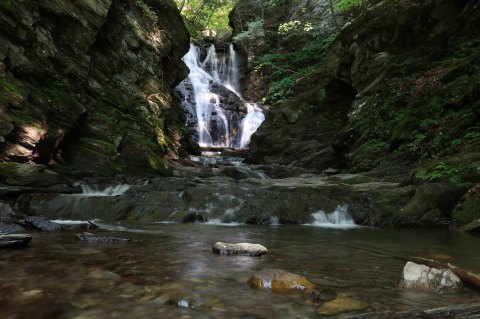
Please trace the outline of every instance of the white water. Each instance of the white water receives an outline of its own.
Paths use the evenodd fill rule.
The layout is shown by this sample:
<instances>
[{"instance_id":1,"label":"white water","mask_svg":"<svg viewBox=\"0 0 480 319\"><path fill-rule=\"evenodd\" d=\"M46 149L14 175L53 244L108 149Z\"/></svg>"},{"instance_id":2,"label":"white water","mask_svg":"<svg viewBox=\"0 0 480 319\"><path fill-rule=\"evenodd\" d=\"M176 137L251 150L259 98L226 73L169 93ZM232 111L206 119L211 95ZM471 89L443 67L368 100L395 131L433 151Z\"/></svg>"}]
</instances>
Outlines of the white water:
<instances>
[{"instance_id":1,"label":"white water","mask_svg":"<svg viewBox=\"0 0 480 319\"><path fill-rule=\"evenodd\" d=\"M220 104L220 96L212 91L212 84L220 85L231 91L241 98L238 58L232 44L230 46L227 62L225 56L218 56L215 47L211 45L203 62L200 58L200 49L191 43L190 49L183 59L190 70L188 80L192 87L193 93L193 100L189 99L189 92L184 81L179 85L179 89L184 97L184 107L196 116L196 129L198 136L198 142L201 147L246 147L250 140L251 136L265 119L261 108L256 103L245 103L248 113L238 120L232 120Z\"/></svg>"},{"instance_id":2,"label":"white water","mask_svg":"<svg viewBox=\"0 0 480 319\"><path fill-rule=\"evenodd\" d=\"M253 134L259 127L265 119L265 117L262 111L257 104L253 103L248 103L247 106L248 113L242 121L241 128L241 135L239 147L244 148L248 145Z\"/></svg>"},{"instance_id":3,"label":"white water","mask_svg":"<svg viewBox=\"0 0 480 319\"><path fill-rule=\"evenodd\" d=\"M344 229L360 227L361 226L356 225L353 219L348 213L348 208L347 204L342 206L338 206L334 212L330 213L326 213L321 210L317 212L312 214L314 222L310 224L305 225L327 228L337 228Z\"/></svg>"},{"instance_id":4,"label":"white water","mask_svg":"<svg viewBox=\"0 0 480 319\"><path fill-rule=\"evenodd\" d=\"M93 186L86 185L84 184L79 185L82 189L82 193L80 194L75 194L73 195L90 197L113 196L118 196L123 194L130 189L131 186L126 184L121 184L113 186L110 186L103 189L100 189L97 185Z\"/></svg>"},{"instance_id":5,"label":"white water","mask_svg":"<svg viewBox=\"0 0 480 319\"><path fill-rule=\"evenodd\" d=\"M192 85L193 89L193 94L195 102L195 114L197 115L199 144L201 147L230 146L230 133L228 121L223 110L220 106L220 100L219 96L211 91L210 85L215 79L210 74L205 71L200 63L200 49L192 44L190 44L190 49L183 59L186 65L189 67L190 71L188 78ZM213 139L211 135L212 129L212 124L215 125L216 135ZM213 74L218 77L218 72L216 68L216 63L214 63ZM185 99L188 97L185 93ZM213 60L213 57L208 58Z\"/></svg>"}]
</instances>

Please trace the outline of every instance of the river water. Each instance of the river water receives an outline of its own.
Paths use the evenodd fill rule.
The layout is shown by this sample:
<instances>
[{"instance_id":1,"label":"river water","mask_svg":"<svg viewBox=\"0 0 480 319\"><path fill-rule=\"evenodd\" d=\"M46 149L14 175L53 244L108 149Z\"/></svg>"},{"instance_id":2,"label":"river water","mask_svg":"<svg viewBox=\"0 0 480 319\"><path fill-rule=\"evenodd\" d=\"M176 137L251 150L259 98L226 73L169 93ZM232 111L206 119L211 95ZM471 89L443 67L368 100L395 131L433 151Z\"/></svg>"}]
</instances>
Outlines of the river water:
<instances>
[{"instance_id":1,"label":"river water","mask_svg":"<svg viewBox=\"0 0 480 319\"><path fill-rule=\"evenodd\" d=\"M30 248L22 250L3 250L0 256L0 318L270 318L318 318L317 311L323 304L308 294L299 292L283 293L251 289L247 283L248 278L261 269L277 268L305 276L318 285L319 289L331 288L338 294L362 302L365 309L356 313L373 311L422 309L480 301L478 293L466 289L463 293L442 295L397 288L404 262L385 255L414 255L447 261L478 273L480 269L479 239L465 234L442 231L404 230L385 230L366 228L334 229L299 225L264 226L244 225L233 227L203 224L172 224L129 222L103 224L99 222L103 229L96 231L96 235L110 235L140 240L134 243L122 243L98 244L76 241L73 232L47 233L35 233ZM222 256L212 254L211 247L216 241L260 243L270 249L270 254L262 257ZM353 313L338 313L328 318L342 318Z\"/></svg>"}]
</instances>

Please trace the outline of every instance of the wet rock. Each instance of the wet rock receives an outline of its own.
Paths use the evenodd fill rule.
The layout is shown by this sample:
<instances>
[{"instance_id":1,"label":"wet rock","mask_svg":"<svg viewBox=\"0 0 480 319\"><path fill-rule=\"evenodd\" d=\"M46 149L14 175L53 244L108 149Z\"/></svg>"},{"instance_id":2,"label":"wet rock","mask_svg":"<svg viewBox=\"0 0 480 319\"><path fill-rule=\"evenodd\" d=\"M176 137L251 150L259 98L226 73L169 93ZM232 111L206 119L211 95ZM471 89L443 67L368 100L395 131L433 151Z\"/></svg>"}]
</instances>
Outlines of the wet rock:
<instances>
[{"instance_id":1,"label":"wet rock","mask_svg":"<svg viewBox=\"0 0 480 319\"><path fill-rule=\"evenodd\" d=\"M182 222L183 223L191 223L198 222L202 223L207 222L208 219L204 216L202 214L196 213L190 213L183 217Z\"/></svg>"},{"instance_id":2,"label":"wet rock","mask_svg":"<svg viewBox=\"0 0 480 319\"><path fill-rule=\"evenodd\" d=\"M365 309L369 306L365 302L353 299L349 297L344 295L339 295L335 300L329 301L325 303L317 309L317 314L323 316L328 316L341 314L346 312L355 311L360 311Z\"/></svg>"},{"instance_id":3,"label":"wet rock","mask_svg":"<svg viewBox=\"0 0 480 319\"><path fill-rule=\"evenodd\" d=\"M29 216L22 222L18 222L24 227L38 231L47 232L60 231L63 229L61 225L51 221L43 217L35 216Z\"/></svg>"},{"instance_id":4,"label":"wet rock","mask_svg":"<svg viewBox=\"0 0 480 319\"><path fill-rule=\"evenodd\" d=\"M1 222L0 223L0 233L4 233L6 234L25 231L25 227L24 229L22 226L15 224L8 224Z\"/></svg>"},{"instance_id":5,"label":"wet rock","mask_svg":"<svg viewBox=\"0 0 480 319\"><path fill-rule=\"evenodd\" d=\"M0 248L19 248L27 246L30 242L32 238L32 236L27 234L6 234L4 235L0 235Z\"/></svg>"},{"instance_id":6,"label":"wet rock","mask_svg":"<svg viewBox=\"0 0 480 319\"><path fill-rule=\"evenodd\" d=\"M253 275L248 281L248 284L253 288L260 288L271 289L275 291L279 291L298 290L303 291L307 289L311 289L315 288L315 284L314 284L305 277L290 273L283 270L275 269L265 269Z\"/></svg>"},{"instance_id":7,"label":"wet rock","mask_svg":"<svg viewBox=\"0 0 480 319\"><path fill-rule=\"evenodd\" d=\"M430 290L439 293L445 293L460 292L463 288L463 284L460 278L454 274L450 269L441 269L431 268L427 266L418 264L408 261L403 270L402 279L400 283L400 288L417 289L421 289Z\"/></svg>"},{"instance_id":8,"label":"wet rock","mask_svg":"<svg viewBox=\"0 0 480 319\"><path fill-rule=\"evenodd\" d=\"M244 243L235 243L237 244L229 243L218 242L212 247L212 251L217 254L226 255L232 255L255 256L260 256L268 253L268 249L263 246L258 244Z\"/></svg>"},{"instance_id":9,"label":"wet rock","mask_svg":"<svg viewBox=\"0 0 480 319\"><path fill-rule=\"evenodd\" d=\"M137 241L128 238L124 238L109 236L97 236L91 233L85 232L81 233L83 234L75 234L75 236L78 240L83 241L95 242L102 243L108 243L117 242L124 243L131 242L135 242Z\"/></svg>"}]
</instances>

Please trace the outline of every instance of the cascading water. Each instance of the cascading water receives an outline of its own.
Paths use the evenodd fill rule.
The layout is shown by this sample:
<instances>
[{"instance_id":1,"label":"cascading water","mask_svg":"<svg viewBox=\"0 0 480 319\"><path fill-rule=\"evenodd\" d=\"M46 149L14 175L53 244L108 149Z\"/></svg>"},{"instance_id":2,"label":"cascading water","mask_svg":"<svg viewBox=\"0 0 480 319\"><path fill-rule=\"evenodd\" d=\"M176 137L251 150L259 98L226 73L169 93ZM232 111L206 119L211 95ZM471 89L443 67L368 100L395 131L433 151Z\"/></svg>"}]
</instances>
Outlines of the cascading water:
<instances>
[{"instance_id":1,"label":"cascading water","mask_svg":"<svg viewBox=\"0 0 480 319\"><path fill-rule=\"evenodd\" d=\"M261 124L265 119L265 117L262 111L257 104L253 103L248 103L247 105L248 113L242 121L241 127L241 131L239 147L243 148L247 146L250 141L250 139L254 132L258 129Z\"/></svg>"},{"instance_id":2,"label":"cascading water","mask_svg":"<svg viewBox=\"0 0 480 319\"><path fill-rule=\"evenodd\" d=\"M188 78L179 85L178 89L184 98L183 104L187 112L191 116L190 125L194 127L200 147L246 147L250 140L251 135L257 130L265 118L261 108L256 103L247 103L241 98L238 61L237 54L231 44L227 56L217 54L215 47L211 45L207 51L206 58L201 62L201 53L199 48L191 43L189 52L184 56L183 60L190 70Z\"/></svg>"}]
</instances>

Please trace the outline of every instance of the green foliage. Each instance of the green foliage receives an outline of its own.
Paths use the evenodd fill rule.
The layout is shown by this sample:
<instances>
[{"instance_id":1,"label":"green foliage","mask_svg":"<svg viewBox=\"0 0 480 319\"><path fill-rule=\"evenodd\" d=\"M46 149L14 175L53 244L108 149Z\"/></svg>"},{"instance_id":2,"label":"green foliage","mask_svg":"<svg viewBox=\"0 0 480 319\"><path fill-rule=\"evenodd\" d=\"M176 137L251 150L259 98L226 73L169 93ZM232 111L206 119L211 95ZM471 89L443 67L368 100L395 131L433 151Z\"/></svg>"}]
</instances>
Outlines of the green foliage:
<instances>
[{"instance_id":1,"label":"green foliage","mask_svg":"<svg viewBox=\"0 0 480 319\"><path fill-rule=\"evenodd\" d=\"M134 3L141 9L144 14L154 22L158 22L158 17L151 7L149 6L141 0L133 0Z\"/></svg>"},{"instance_id":2,"label":"green foliage","mask_svg":"<svg viewBox=\"0 0 480 319\"><path fill-rule=\"evenodd\" d=\"M447 180L453 182L457 182L459 179L459 170L451 167L447 164L443 162L439 162L433 169L429 170L419 170L416 174L416 178L422 181L428 181L430 182L442 180Z\"/></svg>"},{"instance_id":3,"label":"green foliage","mask_svg":"<svg viewBox=\"0 0 480 319\"><path fill-rule=\"evenodd\" d=\"M181 11L182 16L188 29L193 37L196 37L199 33L199 31L207 30L224 31L229 30L228 24L229 20L228 16L236 1L230 0L175 0L175 2Z\"/></svg>"},{"instance_id":4,"label":"green foliage","mask_svg":"<svg viewBox=\"0 0 480 319\"><path fill-rule=\"evenodd\" d=\"M298 20L293 20L289 21L279 25L278 30L278 34L283 35L285 35L294 30L299 29L299 27L303 24Z\"/></svg>"},{"instance_id":5,"label":"green foliage","mask_svg":"<svg viewBox=\"0 0 480 319\"><path fill-rule=\"evenodd\" d=\"M248 42L265 36L263 22L263 20L256 20L247 23L247 30L240 33L233 37L233 41L238 43L242 43L248 46Z\"/></svg>"},{"instance_id":6,"label":"green foliage","mask_svg":"<svg viewBox=\"0 0 480 319\"><path fill-rule=\"evenodd\" d=\"M360 0L341 0L335 4L335 6L338 10L343 11L349 10L353 8L357 7L361 4Z\"/></svg>"},{"instance_id":7,"label":"green foliage","mask_svg":"<svg viewBox=\"0 0 480 319\"><path fill-rule=\"evenodd\" d=\"M336 34L331 35L331 36L315 40L312 46L306 49L288 52L278 53L270 53L263 56L256 61L254 72L262 74L265 73L266 78L270 85L265 102L271 104L276 105L280 104L292 96L294 87L298 80L304 77L313 75L323 63L326 50L335 38Z\"/></svg>"}]
</instances>

